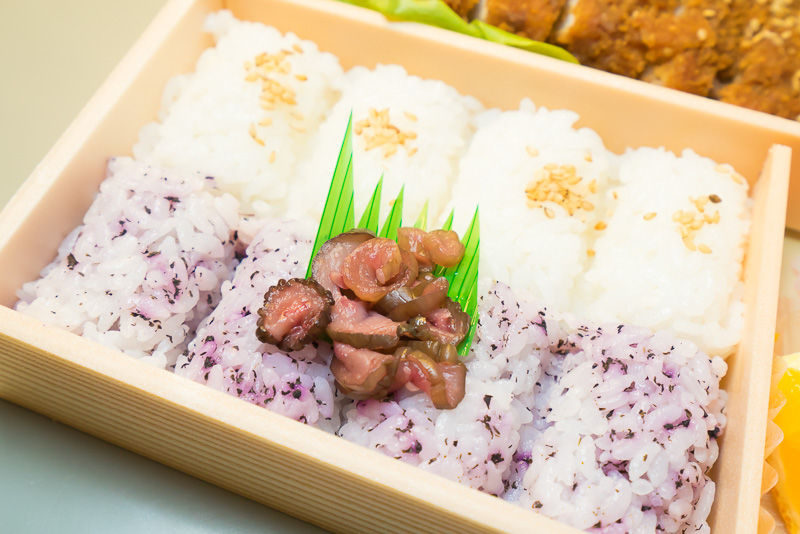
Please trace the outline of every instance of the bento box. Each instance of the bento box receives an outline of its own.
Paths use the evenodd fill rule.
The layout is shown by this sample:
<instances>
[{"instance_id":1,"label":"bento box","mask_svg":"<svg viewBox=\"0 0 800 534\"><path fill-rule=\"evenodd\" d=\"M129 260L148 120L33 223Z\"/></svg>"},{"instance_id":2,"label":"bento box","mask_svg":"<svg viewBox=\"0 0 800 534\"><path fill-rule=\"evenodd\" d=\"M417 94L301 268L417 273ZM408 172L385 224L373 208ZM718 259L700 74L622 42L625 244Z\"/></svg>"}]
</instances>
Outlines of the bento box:
<instances>
[{"instance_id":1,"label":"bento box","mask_svg":"<svg viewBox=\"0 0 800 534\"><path fill-rule=\"evenodd\" d=\"M420 77L440 79L489 105L511 110L523 96L550 108L569 108L581 114L580 125L596 129L611 150L621 151L628 146L662 146L675 151L690 147L701 155L732 164L752 184L753 219L744 268L745 322L738 350L728 358L729 371L722 384L729 394L727 424L713 476L718 490L709 521L713 532L752 533L757 527L781 257L790 174L800 178L800 161L791 161L792 148L800 149L800 127L788 121L420 25L389 23L380 14L329 0L171 0L165 7L0 215L0 396L137 453L320 526L338 532L578 532L572 528L296 422L146 364L60 329L49 327L14 310L17 290L51 261L62 239L79 223L104 177L108 156L129 154L140 128L155 117L164 85L173 74L190 71L201 52L214 43L200 29L206 14L225 7L240 19L260 21L317 42L322 50L336 53L345 67L396 62Z\"/></svg>"}]
</instances>

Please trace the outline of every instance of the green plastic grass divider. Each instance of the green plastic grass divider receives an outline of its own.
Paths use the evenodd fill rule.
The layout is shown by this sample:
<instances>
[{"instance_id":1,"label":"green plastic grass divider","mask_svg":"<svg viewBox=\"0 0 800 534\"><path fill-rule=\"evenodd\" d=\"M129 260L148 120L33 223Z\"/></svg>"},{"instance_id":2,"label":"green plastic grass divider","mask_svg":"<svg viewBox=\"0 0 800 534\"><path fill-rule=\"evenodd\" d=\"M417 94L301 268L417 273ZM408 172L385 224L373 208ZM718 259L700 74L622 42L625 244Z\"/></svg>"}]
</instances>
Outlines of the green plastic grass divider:
<instances>
[{"instance_id":1,"label":"green plastic grass divider","mask_svg":"<svg viewBox=\"0 0 800 534\"><path fill-rule=\"evenodd\" d=\"M467 335L458 348L458 354L464 358L469 353L476 331L478 318L477 307L478 296L477 295L477 283L472 286L468 299L463 303L461 303L463 309L470 317L470 326Z\"/></svg>"},{"instance_id":2,"label":"green plastic grass divider","mask_svg":"<svg viewBox=\"0 0 800 534\"><path fill-rule=\"evenodd\" d=\"M377 235L379 226L379 217L381 197L382 192L383 174L377 184L370 201L365 210L360 220L358 227L370 230Z\"/></svg>"},{"instance_id":3,"label":"green plastic grass divider","mask_svg":"<svg viewBox=\"0 0 800 534\"><path fill-rule=\"evenodd\" d=\"M393 203L391 210L378 237L388 238L393 240L397 240L397 230L402 224L403 199L404 197L404 185Z\"/></svg>"},{"instance_id":4,"label":"green plastic grass divider","mask_svg":"<svg viewBox=\"0 0 800 534\"><path fill-rule=\"evenodd\" d=\"M420 213L414 225L415 228L420 229L424 231L427 229L428 205L428 200L426 200Z\"/></svg>"},{"instance_id":5,"label":"green plastic grass divider","mask_svg":"<svg viewBox=\"0 0 800 534\"><path fill-rule=\"evenodd\" d=\"M463 296L465 299L468 295L470 279L477 275L477 266L478 258L476 253L479 249L480 240L479 229L479 213L477 208L474 216L462 240L465 246L465 253L460 263L456 266L445 269L443 275L450 283L449 295L451 299L458 301Z\"/></svg>"},{"instance_id":6,"label":"green plastic grass divider","mask_svg":"<svg viewBox=\"0 0 800 534\"><path fill-rule=\"evenodd\" d=\"M454 215L454 208L450 213L448 217L442 227L442 230L449 230L453 227L452 226Z\"/></svg>"},{"instance_id":7,"label":"green plastic grass divider","mask_svg":"<svg viewBox=\"0 0 800 534\"><path fill-rule=\"evenodd\" d=\"M451 230L454 216L454 208L450 213L448 217L442 227L442 230ZM443 276L445 268L437 265L434 269L433 275L437 276Z\"/></svg>"},{"instance_id":8,"label":"green plastic grass divider","mask_svg":"<svg viewBox=\"0 0 800 534\"><path fill-rule=\"evenodd\" d=\"M310 277L312 261L322 245L332 237L354 227L354 219L353 170L352 166L353 160L352 135L352 112L351 112L342 144L334 171L324 209L321 218L320 223L307 270L306 277Z\"/></svg>"},{"instance_id":9,"label":"green plastic grass divider","mask_svg":"<svg viewBox=\"0 0 800 534\"><path fill-rule=\"evenodd\" d=\"M477 291L480 245L480 234L479 211L477 207L473 218L462 240L465 246L465 255L457 266L444 269L443 276L449 281L448 297L459 304L463 310L470 316L471 321L468 335L459 347L459 354L464 357L469 351L477 323Z\"/></svg>"},{"instance_id":10,"label":"green plastic grass divider","mask_svg":"<svg viewBox=\"0 0 800 534\"><path fill-rule=\"evenodd\" d=\"M354 220L354 212L355 208L354 203L354 194L351 190L349 194L349 200L347 201L346 208L341 216L336 218L331 230L331 236L335 236L353 229L355 227ZM352 190L352 155L351 157L347 172L346 188L348 185Z\"/></svg>"}]
</instances>

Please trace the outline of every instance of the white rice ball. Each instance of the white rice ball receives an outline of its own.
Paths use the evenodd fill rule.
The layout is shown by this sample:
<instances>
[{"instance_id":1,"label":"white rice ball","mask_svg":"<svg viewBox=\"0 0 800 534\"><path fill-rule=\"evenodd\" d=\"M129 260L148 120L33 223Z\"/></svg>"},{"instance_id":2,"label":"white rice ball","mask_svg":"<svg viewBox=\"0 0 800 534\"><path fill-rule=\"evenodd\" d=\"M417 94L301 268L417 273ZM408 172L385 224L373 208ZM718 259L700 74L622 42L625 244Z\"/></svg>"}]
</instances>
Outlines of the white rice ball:
<instances>
[{"instance_id":1,"label":"white rice ball","mask_svg":"<svg viewBox=\"0 0 800 534\"><path fill-rule=\"evenodd\" d=\"M479 118L479 126L461 163L453 194L453 203L457 208L455 229L460 232L465 229L476 205L480 205L481 223L481 255L480 274L484 291L491 280L499 280L555 309L564 311L571 309L576 282L585 270L592 228L601 208L599 191L604 188L613 171L614 159L595 132L586 128L574 129L578 116L572 111L537 108L526 99L517 111L489 111ZM552 193L551 200L535 201L542 193Z\"/></svg>"},{"instance_id":2,"label":"white rice ball","mask_svg":"<svg viewBox=\"0 0 800 534\"><path fill-rule=\"evenodd\" d=\"M750 223L750 214L747 183L730 168L686 150L679 156L662 149L641 148L627 151L620 159L620 172L606 194L611 215L604 219L608 229L599 233L594 245L595 255L582 280L580 295L574 310L593 320L623 322L655 329L671 328L680 336L693 340L705 353L725 355L729 354L739 341L743 324L743 302L742 264Z\"/></svg>"},{"instance_id":3,"label":"white rice ball","mask_svg":"<svg viewBox=\"0 0 800 534\"><path fill-rule=\"evenodd\" d=\"M258 23L239 21L227 10L208 15L205 28L216 38L216 46L205 51L198 60L195 72L174 77L166 87L158 121L145 126L133 151L135 158L184 171L198 172L215 178L221 187L239 199L243 210L264 216L285 213L287 196L299 155L339 96L343 73L336 56L319 51L315 42L301 40L292 33L282 34L274 28Z\"/></svg>"},{"instance_id":4,"label":"white rice ball","mask_svg":"<svg viewBox=\"0 0 800 534\"><path fill-rule=\"evenodd\" d=\"M434 221L440 218L450 195L459 160L473 131L472 117L483 108L475 98L460 95L456 90L440 81L423 79L409 75L400 65L378 65L374 70L356 66L348 72L342 96L320 128L307 164L301 170L302 183L296 186L292 214L301 213L316 221L321 214L350 114L353 118L354 179L356 224L372 195L378 181L383 175L383 188L381 221L385 218L401 187L405 184L403 219L407 224L413 224L427 200L429 209L429 220Z\"/></svg>"}]
</instances>

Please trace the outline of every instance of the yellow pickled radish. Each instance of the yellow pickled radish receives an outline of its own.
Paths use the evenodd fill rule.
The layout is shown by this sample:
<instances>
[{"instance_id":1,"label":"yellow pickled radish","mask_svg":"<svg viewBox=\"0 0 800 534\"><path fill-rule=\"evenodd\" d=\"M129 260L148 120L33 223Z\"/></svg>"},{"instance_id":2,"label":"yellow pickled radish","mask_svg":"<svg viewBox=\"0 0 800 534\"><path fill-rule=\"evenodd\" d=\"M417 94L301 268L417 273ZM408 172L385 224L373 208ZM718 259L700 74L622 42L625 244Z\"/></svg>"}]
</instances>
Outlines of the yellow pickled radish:
<instances>
[{"instance_id":1,"label":"yellow pickled radish","mask_svg":"<svg viewBox=\"0 0 800 534\"><path fill-rule=\"evenodd\" d=\"M777 505L786 525L788 531L793 534L800 534L800 353L784 356L788 369L779 384L779 388L786 398L786 403L775 418L775 422L784 431L784 439L778 447L772 458L778 460L777 468L779 475L779 479L773 491Z\"/></svg>"}]
</instances>

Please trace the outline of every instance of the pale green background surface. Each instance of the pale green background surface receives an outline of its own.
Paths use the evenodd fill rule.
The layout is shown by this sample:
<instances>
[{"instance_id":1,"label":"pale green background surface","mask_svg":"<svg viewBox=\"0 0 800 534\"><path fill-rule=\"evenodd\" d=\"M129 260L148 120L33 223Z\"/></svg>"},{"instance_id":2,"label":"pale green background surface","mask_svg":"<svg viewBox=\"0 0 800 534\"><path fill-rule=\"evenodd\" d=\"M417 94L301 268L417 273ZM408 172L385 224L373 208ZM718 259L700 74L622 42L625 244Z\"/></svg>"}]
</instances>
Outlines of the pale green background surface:
<instances>
[{"instance_id":1,"label":"pale green background surface","mask_svg":"<svg viewBox=\"0 0 800 534\"><path fill-rule=\"evenodd\" d=\"M182 533L252 532L265 533L322 533L322 530L67 427L5 401L0 401L0 534L49 532ZM162 5L164 0L0 0L0 203L2 207L52 145ZM800 255L800 239L787 238L782 280L782 294L797 296L789 259Z\"/></svg>"},{"instance_id":2,"label":"pale green background surface","mask_svg":"<svg viewBox=\"0 0 800 534\"><path fill-rule=\"evenodd\" d=\"M5 401L0 401L0 534L77 533L154 533L322 533L322 530L70 428ZM0 0L0 207L4 205L162 6L163 0Z\"/></svg>"}]
</instances>

